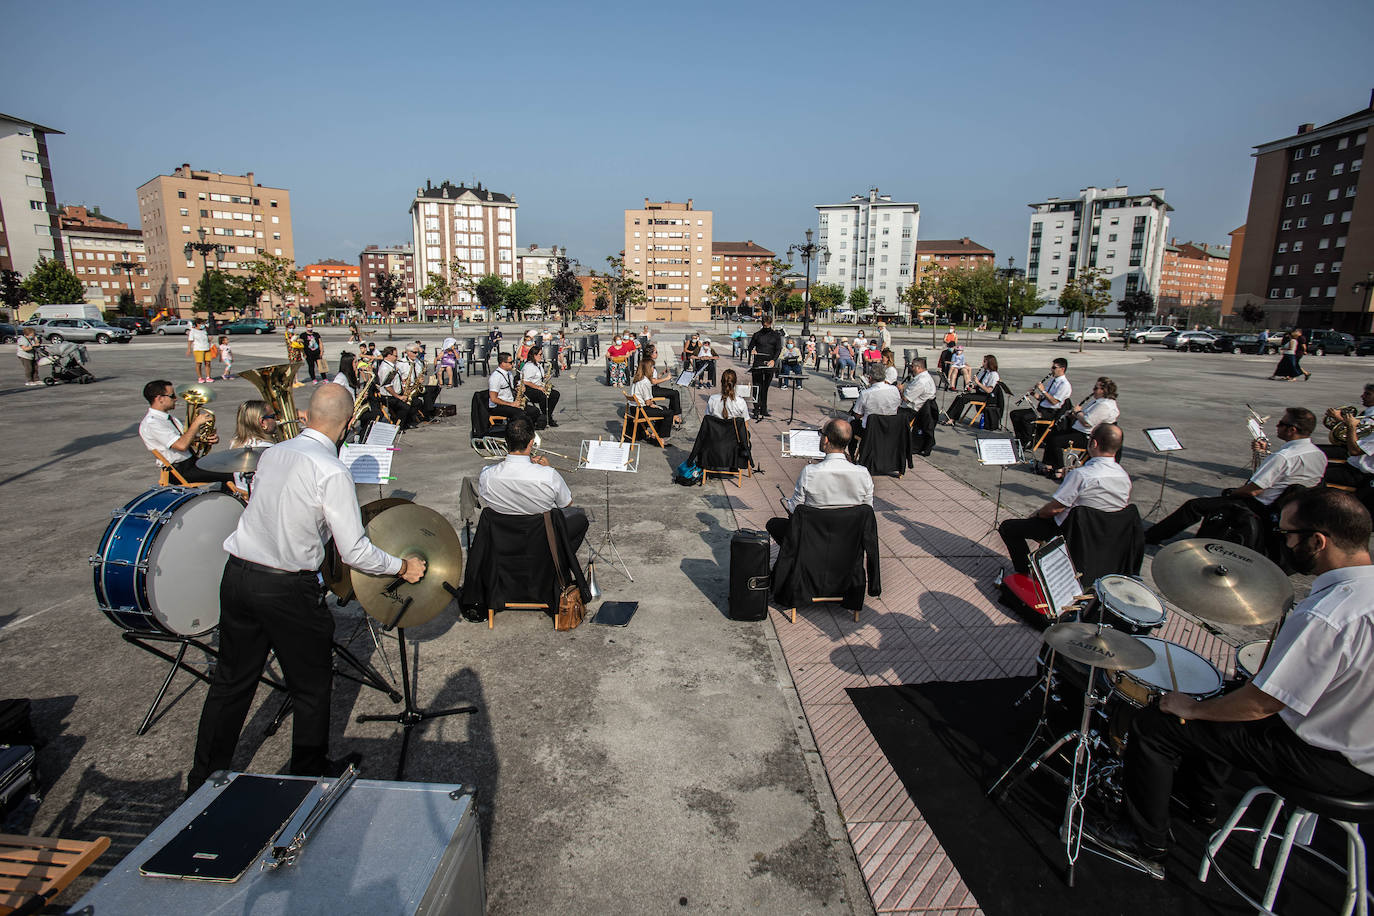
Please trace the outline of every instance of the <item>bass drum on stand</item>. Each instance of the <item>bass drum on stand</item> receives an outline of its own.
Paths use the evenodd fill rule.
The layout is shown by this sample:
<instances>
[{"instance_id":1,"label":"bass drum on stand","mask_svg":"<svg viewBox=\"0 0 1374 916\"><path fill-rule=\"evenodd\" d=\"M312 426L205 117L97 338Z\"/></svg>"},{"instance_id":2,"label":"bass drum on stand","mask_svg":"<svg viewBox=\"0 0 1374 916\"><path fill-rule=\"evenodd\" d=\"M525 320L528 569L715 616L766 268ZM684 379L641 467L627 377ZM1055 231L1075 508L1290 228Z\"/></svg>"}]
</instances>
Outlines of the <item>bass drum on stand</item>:
<instances>
[{"instance_id":1,"label":"bass drum on stand","mask_svg":"<svg viewBox=\"0 0 1374 916\"><path fill-rule=\"evenodd\" d=\"M245 504L226 492L204 488L168 486L149 489L116 511L101 540L98 554L91 557L95 594L100 609L119 627L130 631L192 637L210 632L219 624L219 585L228 555L221 545L235 529Z\"/></svg>"}]
</instances>

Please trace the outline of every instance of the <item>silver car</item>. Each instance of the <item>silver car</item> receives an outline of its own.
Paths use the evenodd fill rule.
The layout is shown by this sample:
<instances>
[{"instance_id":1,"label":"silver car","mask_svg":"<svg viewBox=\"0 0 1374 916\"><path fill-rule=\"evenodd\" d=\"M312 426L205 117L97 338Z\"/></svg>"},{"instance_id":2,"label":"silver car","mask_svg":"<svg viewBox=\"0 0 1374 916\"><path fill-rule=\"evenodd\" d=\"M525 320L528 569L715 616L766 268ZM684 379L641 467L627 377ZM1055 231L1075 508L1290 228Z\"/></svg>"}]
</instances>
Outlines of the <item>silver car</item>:
<instances>
[{"instance_id":1,"label":"silver car","mask_svg":"<svg viewBox=\"0 0 1374 916\"><path fill-rule=\"evenodd\" d=\"M134 335L126 329L116 327L103 322L84 319L61 318L49 320L41 326L40 335L49 342L72 341L105 344L112 342L128 343Z\"/></svg>"}]
</instances>

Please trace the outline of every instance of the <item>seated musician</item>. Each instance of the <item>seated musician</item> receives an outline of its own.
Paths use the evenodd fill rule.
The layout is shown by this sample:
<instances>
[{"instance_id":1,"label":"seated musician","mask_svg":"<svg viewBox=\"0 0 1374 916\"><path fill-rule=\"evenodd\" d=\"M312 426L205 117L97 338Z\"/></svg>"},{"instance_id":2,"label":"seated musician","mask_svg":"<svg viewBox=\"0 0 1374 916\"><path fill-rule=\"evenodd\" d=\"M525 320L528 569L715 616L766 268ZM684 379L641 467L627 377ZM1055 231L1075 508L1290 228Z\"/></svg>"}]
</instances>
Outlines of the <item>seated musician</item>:
<instances>
[{"instance_id":1,"label":"seated musician","mask_svg":"<svg viewBox=\"0 0 1374 916\"><path fill-rule=\"evenodd\" d=\"M852 437L857 448L857 440L861 438L867 423L867 417L871 415L896 415L901 403L901 392L896 386L885 381L883 368L879 362L869 365L867 372L870 383L859 395L851 409Z\"/></svg>"},{"instance_id":2,"label":"seated musician","mask_svg":"<svg viewBox=\"0 0 1374 916\"><path fill-rule=\"evenodd\" d=\"M929 458L935 442L935 433L937 410L935 380L929 371L925 357L916 357L912 363L913 375L903 388L901 408L902 412L910 412L914 421L914 429L920 433L920 443L916 453Z\"/></svg>"},{"instance_id":3,"label":"seated musician","mask_svg":"<svg viewBox=\"0 0 1374 916\"><path fill-rule=\"evenodd\" d=\"M527 402L523 407L516 404L516 390L518 386L514 374L514 361L510 352L499 352L498 357L498 367L489 375L488 386L489 411L491 415L508 418L525 417L534 427L540 418L539 407Z\"/></svg>"},{"instance_id":4,"label":"seated musician","mask_svg":"<svg viewBox=\"0 0 1374 916\"><path fill-rule=\"evenodd\" d=\"M655 375L651 380L653 397L665 399L667 403L669 412L673 416L674 426L680 428L682 424L681 395L677 388L670 385L674 377L669 373L667 362L660 359L658 345L651 342L644 354L654 361ZM657 374L661 366L663 372L662 376Z\"/></svg>"},{"instance_id":5,"label":"seated musician","mask_svg":"<svg viewBox=\"0 0 1374 916\"><path fill-rule=\"evenodd\" d=\"M646 355L639 362L629 393L644 410L647 415L654 420L654 425L661 439L670 435L670 428L681 428L682 420L680 416L674 417L668 408L655 403L652 384L655 366L654 360Z\"/></svg>"},{"instance_id":6,"label":"seated musician","mask_svg":"<svg viewBox=\"0 0 1374 916\"><path fill-rule=\"evenodd\" d=\"M235 432L230 444L231 448L265 448L274 445L277 440L278 419L272 407L267 401L255 399L243 402L237 410ZM247 492L250 485L248 476L243 473L234 473L234 484Z\"/></svg>"},{"instance_id":7,"label":"seated musician","mask_svg":"<svg viewBox=\"0 0 1374 916\"><path fill-rule=\"evenodd\" d=\"M1348 416L1342 414L1338 408L1330 408L1324 413L1325 422L1346 426L1345 448L1344 461L1330 461L1325 474L1325 482L1355 488L1356 496L1369 508L1374 500L1374 434L1358 437L1360 425L1374 421L1374 382L1365 386L1361 396L1362 412Z\"/></svg>"},{"instance_id":8,"label":"seated musician","mask_svg":"<svg viewBox=\"0 0 1374 916\"><path fill-rule=\"evenodd\" d=\"M144 387L143 394L150 407L139 425L139 434L146 448L157 453L188 483L232 482L233 474L207 471L199 468L189 450L199 431L209 420L208 414L198 412L186 428L173 414L178 399L171 381L159 379L148 382ZM211 446L219 441L216 433L207 438Z\"/></svg>"},{"instance_id":9,"label":"seated musician","mask_svg":"<svg viewBox=\"0 0 1374 916\"><path fill-rule=\"evenodd\" d=\"M559 426L554 416L561 394L544 380L544 355L542 345L535 344L530 347L520 376L525 384L525 394L529 402L535 405L540 410L539 419L536 423L536 428Z\"/></svg>"},{"instance_id":10,"label":"seated musician","mask_svg":"<svg viewBox=\"0 0 1374 916\"><path fill-rule=\"evenodd\" d=\"M709 397L707 407L708 414L722 419L741 419L748 420L750 412L748 402L737 394L737 375L734 369L727 369L722 373L720 381L720 392Z\"/></svg>"},{"instance_id":11,"label":"seated musician","mask_svg":"<svg viewBox=\"0 0 1374 916\"><path fill-rule=\"evenodd\" d=\"M1000 378L998 361L994 354L986 354L983 359L981 367L970 381L968 388L954 399L947 410L944 425L954 425L962 416L970 403L986 404L992 398Z\"/></svg>"},{"instance_id":12,"label":"seated musician","mask_svg":"<svg viewBox=\"0 0 1374 916\"><path fill-rule=\"evenodd\" d=\"M1076 506L1085 506L1111 512L1123 509L1130 503L1131 479L1117 462L1122 443L1122 431L1117 425L1104 423L1094 428L1088 439L1089 460L1083 465L1070 471L1050 500L1025 519L1006 519L998 527L1016 573L1030 573L1030 540L1042 543L1054 538L1066 519L1069 510Z\"/></svg>"},{"instance_id":13,"label":"seated musician","mask_svg":"<svg viewBox=\"0 0 1374 916\"><path fill-rule=\"evenodd\" d=\"M394 346L387 346L381 352L381 360L375 363L377 385L383 404L391 422L403 430L414 428L417 424L418 399L403 400L406 376L403 370L409 368L400 363L397 351Z\"/></svg>"},{"instance_id":14,"label":"seated musician","mask_svg":"<svg viewBox=\"0 0 1374 916\"><path fill-rule=\"evenodd\" d=\"M1061 357L1052 361L1048 386L1039 381L1030 393L1038 397L1035 410L1024 408L1010 411L1010 419L1014 433L1024 449L1029 449L1036 441L1036 419L1054 420L1060 411L1071 403L1072 387L1067 377L1068 360Z\"/></svg>"},{"instance_id":15,"label":"seated musician","mask_svg":"<svg viewBox=\"0 0 1374 916\"><path fill-rule=\"evenodd\" d=\"M1125 820L1087 826L1088 835L1106 847L1142 861L1160 878L1168 844L1170 799L1177 770L1186 762L1199 788L1190 806L1195 820L1216 820L1216 792L1232 769L1257 774L1246 786L1278 782L1337 797L1363 796L1374 790L1374 677L1367 676L1374 665L1374 572L1368 546L1371 533L1370 516L1351 495L1340 491L1317 489L1305 492L1283 507L1278 528L1289 563L1301 574L1316 575L1308 597L1296 605L1285 620L1261 669L1251 681L1233 692L1200 701L1173 691L1136 715L1124 757Z\"/></svg>"},{"instance_id":16,"label":"seated musician","mask_svg":"<svg viewBox=\"0 0 1374 916\"><path fill-rule=\"evenodd\" d=\"M784 543L790 528L790 514L799 504L819 509L850 507L864 504L872 506L874 489L872 478L867 468L850 462L846 454L851 444L852 425L844 419L835 418L826 422L821 431L820 447L825 456L820 462L809 464L803 468L797 479L792 497L787 502L788 517L773 517L766 522L766 529L773 540L780 544Z\"/></svg>"},{"instance_id":17,"label":"seated musician","mask_svg":"<svg viewBox=\"0 0 1374 916\"><path fill-rule=\"evenodd\" d=\"M1315 414L1304 408L1290 406L1276 424L1277 434L1286 444L1267 458L1243 486L1225 490L1217 497L1199 497L1188 500L1172 513L1145 531L1146 544L1160 544L1176 536L1217 510L1238 505L1249 508L1263 519L1267 516L1269 506L1292 484L1313 488L1321 481L1327 466L1327 457L1310 439L1316 424ZM1264 445L1256 440L1251 447L1261 451Z\"/></svg>"},{"instance_id":18,"label":"seated musician","mask_svg":"<svg viewBox=\"0 0 1374 916\"><path fill-rule=\"evenodd\" d=\"M896 367L895 355L891 349L886 347L881 350L881 362L884 372L884 381L890 384L896 384L901 374Z\"/></svg>"},{"instance_id":19,"label":"seated musician","mask_svg":"<svg viewBox=\"0 0 1374 916\"><path fill-rule=\"evenodd\" d=\"M534 434L533 425L524 417L516 416L508 422L504 438L509 454L501 462L485 467L480 474L478 490L483 505L499 513L510 515L540 514L555 508L563 509L570 544L574 554L580 548L590 523L583 509L571 507L572 495L560 474L542 457L531 457Z\"/></svg>"},{"instance_id":20,"label":"seated musician","mask_svg":"<svg viewBox=\"0 0 1374 916\"><path fill-rule=\"evenodd\" d=\"M440 386L428 384L428 376L425 358L424 345L418 340L407 346L404 358L397 360L403 376L417 393L413 399L416 409L417 418L429 421L435 420L435 403L440 392Z\"/></svg>"},{"instance_id":21,"label":"seated musician","mask_svg":"<svg viewBox=\"0 0 1374 916\"><path fill-rule=\"evenodd\" d=\"M1120 413L1118 403L1118 389L1116 383L1108 377L1099 377L1093 387L1092 396L1083 403L1071 408L1072 425L1066 432L1051 432L1045 441L1044 463L1056 471L1053 476L1057 479L1064 479L1064 450L1069 447L1086 449L1089 434L1093 428L1102 423L1117 423Z\"/></svg>"}]
</instances>

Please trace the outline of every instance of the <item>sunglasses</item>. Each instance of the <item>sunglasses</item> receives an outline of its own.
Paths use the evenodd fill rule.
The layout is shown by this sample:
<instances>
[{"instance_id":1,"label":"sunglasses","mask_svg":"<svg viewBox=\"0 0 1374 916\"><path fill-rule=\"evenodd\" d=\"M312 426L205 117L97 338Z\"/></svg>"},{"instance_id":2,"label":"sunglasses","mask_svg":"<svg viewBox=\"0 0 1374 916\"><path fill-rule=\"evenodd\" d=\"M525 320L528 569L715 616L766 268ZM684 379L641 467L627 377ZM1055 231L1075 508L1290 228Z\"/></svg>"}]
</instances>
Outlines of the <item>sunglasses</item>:
<instances>
[{"instance_id":1,"label":"sunglasses","mask_svg":"<svg viewBox=\"0 0 1374 916\"><path fill-rule=\"evenodd\" d=\"M1277 525L1272 529L1275 533L1285 537L1289 535L1297 535L1301 536L1318 533L1326 534L1320 529L1307 528L1299 529L1285 529Z\"/></svg>"},{"instance_id":2,"label":"sunglasses","mask_svg":"<svg viewBox=\"0 0 1374 916\"><path fill-rule=\"evenodd\" d=\"M1296 428L1297 424L1286 420L1281 420L1276 423L1276 428L1282 428L1286 427L1291 428Z\"/></svg>"}]
</instances>

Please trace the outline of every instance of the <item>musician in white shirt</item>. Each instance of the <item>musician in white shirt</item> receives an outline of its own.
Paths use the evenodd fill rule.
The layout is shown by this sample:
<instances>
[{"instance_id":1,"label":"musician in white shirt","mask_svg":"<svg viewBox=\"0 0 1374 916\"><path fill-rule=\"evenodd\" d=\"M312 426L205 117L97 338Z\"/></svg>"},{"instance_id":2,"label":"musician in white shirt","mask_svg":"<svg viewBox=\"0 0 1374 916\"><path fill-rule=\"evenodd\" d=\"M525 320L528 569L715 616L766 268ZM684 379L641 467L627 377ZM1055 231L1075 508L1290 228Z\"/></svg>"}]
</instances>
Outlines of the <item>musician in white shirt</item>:
<instances>
[{"instance_id":1,"label":"musician in white shirt","mask_svg":"<svg viewBox=\"0 0 1374 916\"><path fill-rule=\"evenodd\" d=\"M418 398L411 401L402 400L402 396L410 367L409 363L400 361L395 346L386 346L381 353L381 361L376 364L377 382L391 421L403 430L417 426Z\"/></svg>"},{"instance_id":2,"label":"musician in white shirt","mask_svg":"<svg viewBox=\"0 0 1374 916\"><path fill-rule=\"evenodd\" d=\"M720 381L720 392L709 396L707 408L708 414L723 419L741 419L748 420L750 411L747 401L737 394L737 373L732 369L727 369L722 373Z\"/></svg>"},{"instance_id":3,"label":"musician in white shirt","mask_svg":"<svg viewBox=\"0 0 1374 916\"><path fill-rule=\"evenodd\" d=\"M511 515L540 514L555 508L563 509L567 533L574 553L580 548L589 526L588 517L582 509L571 506L572 495L561 475L542 457L531 457L534 432L532 425L523 417L517 417L508 422L505 434L508 456L500 462L484 468L479 478L478 492L483 505L499 513Z\"/></svg>"},{"instance_id":4,"label":"musician in white shirt","mask_svg":"<svg viewBox=\"0 0 1374 916\"><path fill-rule=\"evenodd\" d=\"M1329 463L1324 478L1326 482L1355 488L1355 496L1369 509L1374 503L1374 451L1374 431L1360 438L1360 426L1374 421L1374 383L1365 385L1360 400L1362 409L1360 413L1347 416L1337 408L1328 408L1324 415L1325 421L1331 424L1339 424L1346 428L1345 448L1347 453L1346 461Z\"/></svg>"},{"instance_id":5,"label":"musician in white shirt","mask_svg":"<svg viewBox=\"0 0 1374 916\"><path fill-rule=\"evenodd\" d=\"M970 403L987 403L993 396L1000 379L998 360L994 355L988 354L983 358L981 369L971 378L968 390L956 396L947 410L944 425L954 425L962 416Z\"/></svg>"},{"instance_id":6,"label":"musician in white shirt","mask_svg":"<svg viewBox=\"0 0 1374 916\"><path fill-rule=\"evenodd\" d=\"M322 603L322 590L317 571L325 558L325 543L331 536L345 563L365 573L399 577L413 584L426 573L424 559L394 557L370 543L363 528L354 483L337 452L351 422L352 400L343 387L328 383L317 388L309 403L308 426L301 434L266 451L257 466L255 493L223 547L229 554L220 585L220 656L202 713L188 789L195 790L214 770L229 769L237 741L269 652L274 653L284 672L293 704L294 730L290 771L294 775L319 776L338 769L328 759L334 617Z\"/></svg>"},{"instance_id":7,"label":"musician in white shirt","mask_svg":"<svg viewBox=\"0 0 1374 916\"><path fill-rule=\"evenodd\" d=\"M799 504L815 508L838 508L872 504L874 491L872 478L867 468L850 462L846 454L850 446L853 431L850 422L835 417L822 426L820 447L825 457L818 463L810 464L803 468L797 479L792 497L786 503L789 517L773 517L766 522L766 530L777 543L784 544L790 525L790 514Z\"/></svg>"},{"instance_id":8,"label":"musician in white shirt","mask_svg":"<svg viewBox=\"0 0 1374 916\"><path fill-rule=\"evenodd\" d=\"M207 471L199 468L189 449L197 434L209 419L209 414L197 413L188 428L172 415L178 399L171 381L160 379L148 382L142 392L150 407L139 425L139 434L146 448L158 454L188 483L228 482L234 478L232 474ZM212 446L218 442L218 434L213 434L207 439Z\"/></svg>"},{"instance_id":9,"label":"musician in white shirt","mask_svg":"<svg viewBox=\"0 0 1374 916\"><path fill-rule=\"evenodd\" d=\"M654 426L660 438L666 439L670 434L672 429L680 427L680 419L672 417L670 409L657 403L653 392L654 360L646 355L641 358L634 375L634 380L629 389L630 394L654 422Z\"/></svg>"},{"instance_id":10,"label":"musician in white shirt","mask_svg":"<svg viewBox=\"0 0 1374 916\"><path fill-rule=\"evenodd\" d=\"M528 401L540 409L540 423L536 423L536 429L544 422L551 428L559 425L554 417L561 393L552 389L552 385L545 382L542 345L534 345L527 351L527 359L521 370L521 377L525 384L525 393Z\"/></svg>"},{"instance_id":11,"label":"musician in white shirt","mask_svg":"<svg viewBox=\"0 0 1374 916\"><path fill-rule=\"evenodd\" d=\"M1109 512L1122 510L1130 503L1131 479L1117 461L1123 439L1121 429L1113 424L1103 424L1093 429L1088 442L1089 462L1070 471L1051 499L1027 518L1005 520L999 526L999 533L1006 546L1016 572L1029 573L1029 541L1045 542L1055 537L1072 507L1083 506Z\"/></svg>"},{"instance_id":12,"label":"musician in white shirt","mask_svg":"<svg viewBox=\"0 0 1374 916\"><path fill-rule=\"evenodd\" d=\"M863 421L861 425L866 426L867 417L871 415L895 415L901 404L902 392L894 385L885 381L885 371L881 364L877 364L869 369L870 385L862 391L851 410L853 416ZM855 430L856 435L863 435Z\"/></svg>"},{"instance_id":13,"label":"musician in white shirt","mask_svg":"<svg viewBox=\"0 0 1374 916\"><path fill-rule=\"evenodd\" d=\"M1038 382L1030 392L1038 397L1036 410L1025 408L1011 411L1010 420L1016 436L1025 449L1034 445L1037 430L1035 419L1054 419L1062 409L1069 404L1072 394L1072 388L1067 376L1068 361L1062 357L1053 359L1048 385Z\"/></svg>"},{"instance_id":14,"label":"musician in white shirt","mask_svg":"<svg viewBox=\"0 0 1374 916\"><path fill-rule=\"evenodd\" d=\"M511 352L500 352L498 356L498 367L489 375L488 390L489 414L509 418L524 416L529 420L532 426L538 422L540 411L538 407L528 402L522 407L517 405L516 400L517 383L514 374L514 362Z\"/></svg>"},{"instance_id":15,"label":"musician in white shirt","mask_svg":"<svg viewBox=\"0 0 1374 916\"><path fill-rule=\"evenodd\" d=\"M1054 475L1058 480L1063 478L1065 448L1072 447L1086 449L1089 435L1094 428L1103 423L1117 423L1120 415L1117 384L1110 377L1099 377L1093 387L1092 396L1069 410L1073 421L1069 429L1063 432L1052 432L1045 441L1044 463L1058 472Z\"/></svg>"},{"instance_id":16,"label":"musician in white shirt","mask_svg":"<svg viewBox=\"0 0 1374 916\"><path fill-rule=\"evenodd\" d=\"M916 453L928 457L932 452L935 442L935 431L937 415L936 382L928 369L925 357L916 357L912 363L914 373L903 390L901 412L910 412L914 435L912 444Z\"/></svg>"}]
</instances>

